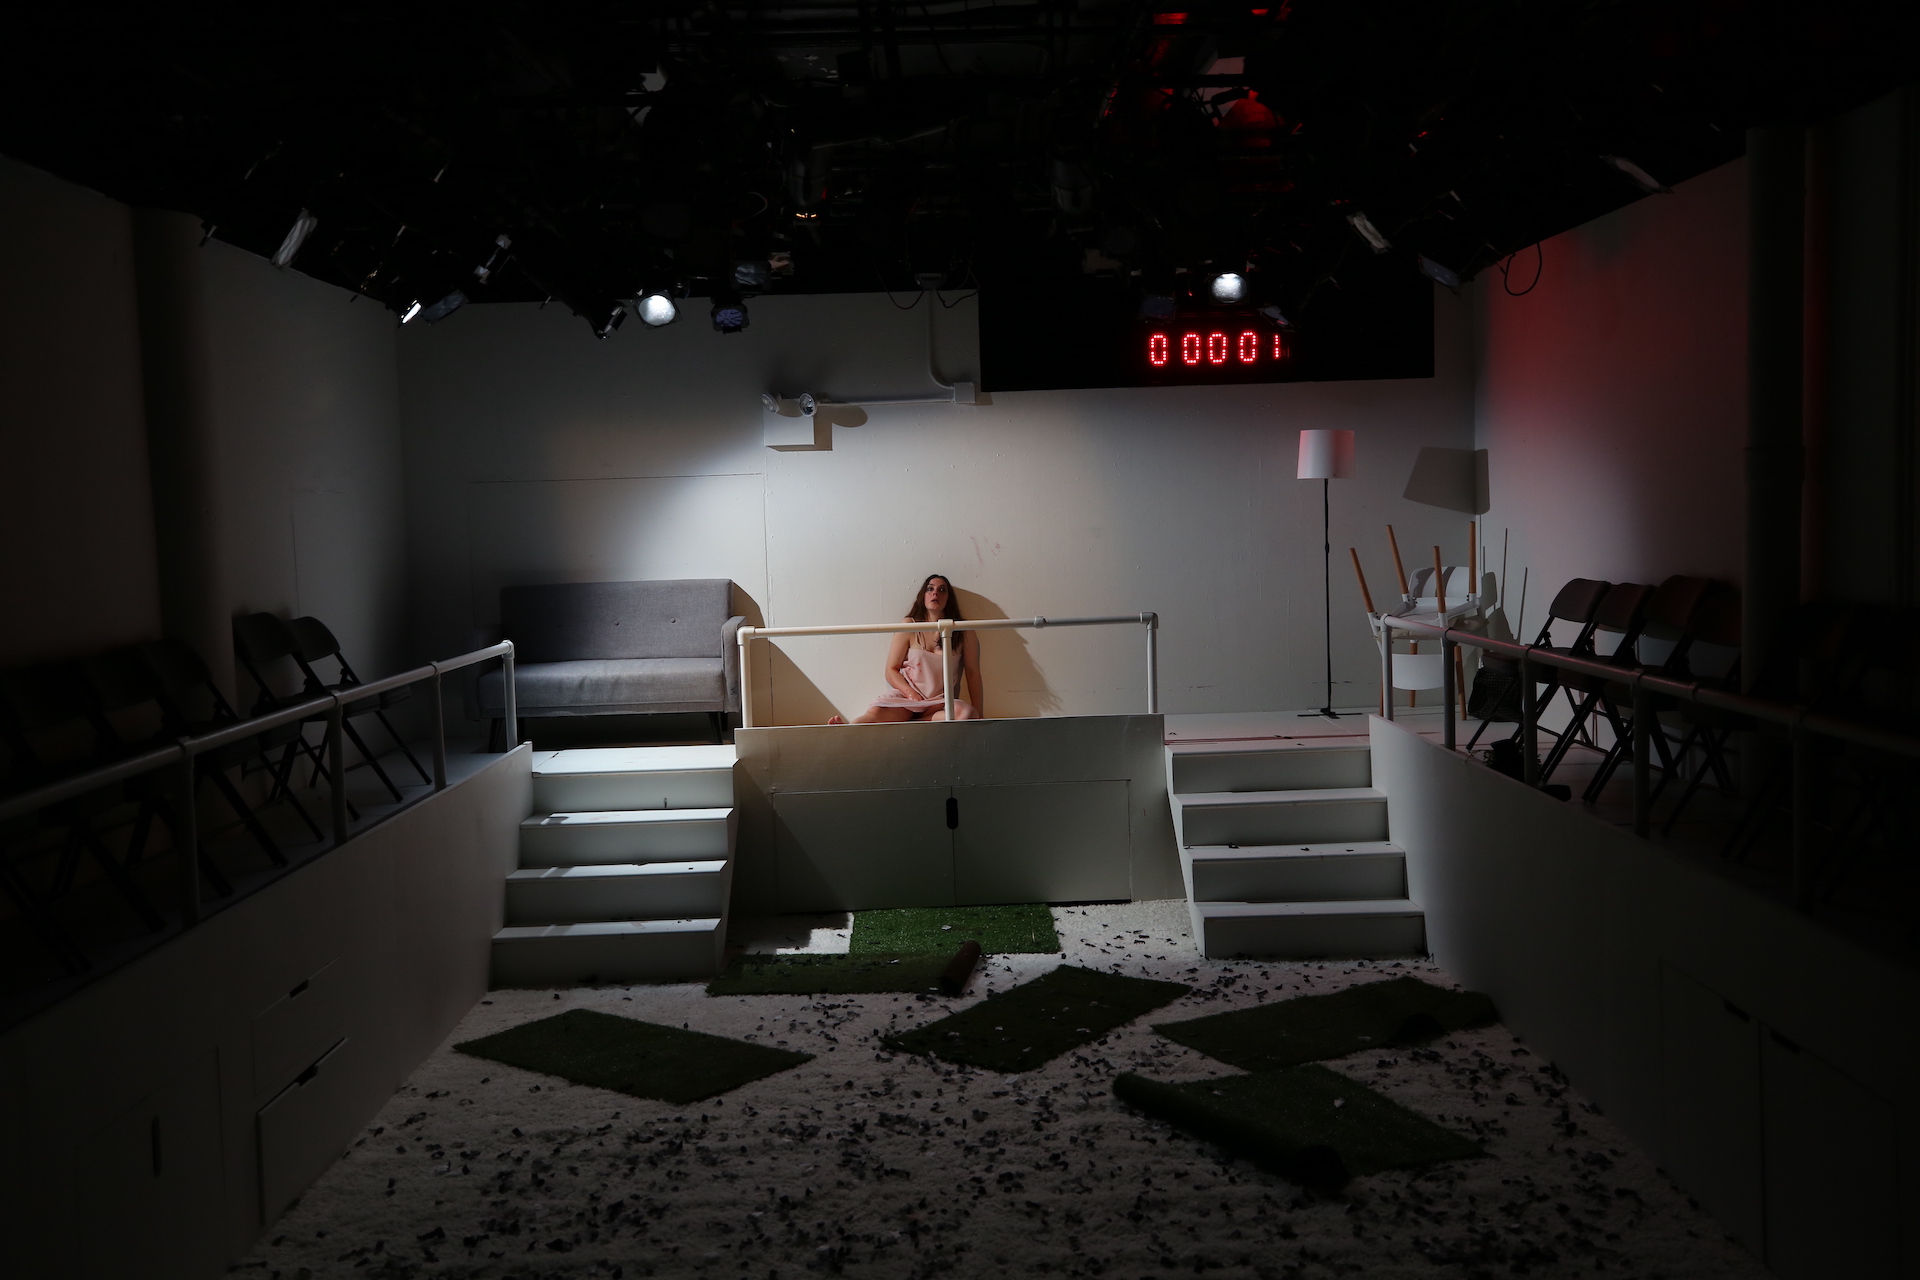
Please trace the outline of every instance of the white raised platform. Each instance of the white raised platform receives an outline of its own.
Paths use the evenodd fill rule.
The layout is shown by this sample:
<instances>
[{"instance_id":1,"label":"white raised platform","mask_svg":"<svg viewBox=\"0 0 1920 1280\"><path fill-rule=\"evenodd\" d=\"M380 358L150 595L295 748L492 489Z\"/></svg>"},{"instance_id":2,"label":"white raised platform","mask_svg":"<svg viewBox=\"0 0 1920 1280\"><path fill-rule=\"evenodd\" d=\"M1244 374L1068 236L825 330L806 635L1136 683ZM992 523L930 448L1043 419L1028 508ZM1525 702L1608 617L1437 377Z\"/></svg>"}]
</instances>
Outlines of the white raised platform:
<instances>
[{"instance_id":1,"label":"white raised platform","mask_svg":"<svg viewBox=\"0 0 1920 1280\"><path fill-rule=\"evenodd\" d=\"M505 926L493 938L494 985L564 985L700 978L717 973L723 961L734 864L733 747L683 747L583 749L534 753L532 784L535 813L520 825L520 868L506 878Z\"/></svg>"}]
</instances>

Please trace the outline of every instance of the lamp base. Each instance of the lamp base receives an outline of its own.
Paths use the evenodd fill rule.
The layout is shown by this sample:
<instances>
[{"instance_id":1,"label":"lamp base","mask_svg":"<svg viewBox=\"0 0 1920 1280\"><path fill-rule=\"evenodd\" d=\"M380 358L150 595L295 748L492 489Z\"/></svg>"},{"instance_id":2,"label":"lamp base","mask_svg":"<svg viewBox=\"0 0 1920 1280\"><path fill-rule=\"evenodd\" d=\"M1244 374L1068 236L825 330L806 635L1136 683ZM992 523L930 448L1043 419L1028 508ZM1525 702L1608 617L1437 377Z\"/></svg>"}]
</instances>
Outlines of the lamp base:
<instances>
[{"instance_id":1,"label":"lamp base","mask_svg":"<svg viewBox=\"0 0 1920 1280\"><path fill-rule=\"evenodd\" d=\"M1335 711L1329 706L1320 709L1299 714L1299 718L1316 717L1323 717L1336 720L1342 718L1341 714Z\"/></svg>"}]
</instances>

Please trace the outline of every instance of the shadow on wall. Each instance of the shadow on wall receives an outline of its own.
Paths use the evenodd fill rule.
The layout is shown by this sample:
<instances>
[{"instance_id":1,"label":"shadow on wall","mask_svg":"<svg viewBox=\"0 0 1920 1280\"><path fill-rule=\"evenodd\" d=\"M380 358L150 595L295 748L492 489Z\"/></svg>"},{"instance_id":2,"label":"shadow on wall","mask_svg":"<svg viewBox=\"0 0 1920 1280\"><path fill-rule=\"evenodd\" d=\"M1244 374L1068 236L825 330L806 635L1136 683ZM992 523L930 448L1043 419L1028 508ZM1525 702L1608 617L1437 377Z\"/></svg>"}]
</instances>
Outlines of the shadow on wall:
<instances>
[{"instance_id":1,"label":"shadow on wall","mask_svg":"<svg viewBox=\"0 0 1920 1280\"><path fill-rule=\"evenodd\" d=\"M988 703L982 714L997 718L1018 718L1061 714L1061 702L1032 656L1026 632L1015 629L986 631L980 634L980 665ZM964 618L981 620L1004 619L1010 616L999 604L975 592L955 587L955 596Z\"/></svg>"},{"instance_id":2,"label":"shadow on wall","mask_svg":"<svg viewBox=\"0 0 1920 1280\"><path fill-rule=\"evenodd\" d=\"M839 711L811 679L775 641L755 642L768 649L768 670L772 691L772 725L824 725L834 714L843 714L850 718L865 710L864 705L849 712ZM882 683L876 670L876 684Z\"/></svg>"}]
</instances>

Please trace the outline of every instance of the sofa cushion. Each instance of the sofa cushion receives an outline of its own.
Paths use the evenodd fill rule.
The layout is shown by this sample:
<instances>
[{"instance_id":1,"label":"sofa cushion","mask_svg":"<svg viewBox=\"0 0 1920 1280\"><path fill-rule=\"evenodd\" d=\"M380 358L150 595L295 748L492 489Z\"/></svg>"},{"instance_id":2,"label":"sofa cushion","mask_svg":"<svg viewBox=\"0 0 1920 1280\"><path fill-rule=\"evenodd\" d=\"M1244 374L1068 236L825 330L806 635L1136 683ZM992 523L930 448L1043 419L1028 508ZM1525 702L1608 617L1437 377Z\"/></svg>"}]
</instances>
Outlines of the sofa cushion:
<instances>
[{"instance_id":1,"label":"sofa cushion","mask_svg":"<svg viewBox=\"0 0 1920 1280\"><path fill-rule=\"evenodd\" d=\"M588 659L718 658L721 629L731 613L731 580L715 579L529 585L504 588L500 596L503 633L515 643L517 658L529 664Z\"/></svg>"},{"instance_id":2,"label":"sofa cushion","mask_svg":"<svg viewBox=\"0 0 1920 1280\"><path fill-rule=\"evenodd\" d=\"M722 663L718 657L688 658L596 659L564 662L516 663L517 714L526 716L664 711L724 710L726 696ZM483 714L498 715L505 707L502 674L496 670L480 677L477 694Z\"/></svg>"}]
</instances>

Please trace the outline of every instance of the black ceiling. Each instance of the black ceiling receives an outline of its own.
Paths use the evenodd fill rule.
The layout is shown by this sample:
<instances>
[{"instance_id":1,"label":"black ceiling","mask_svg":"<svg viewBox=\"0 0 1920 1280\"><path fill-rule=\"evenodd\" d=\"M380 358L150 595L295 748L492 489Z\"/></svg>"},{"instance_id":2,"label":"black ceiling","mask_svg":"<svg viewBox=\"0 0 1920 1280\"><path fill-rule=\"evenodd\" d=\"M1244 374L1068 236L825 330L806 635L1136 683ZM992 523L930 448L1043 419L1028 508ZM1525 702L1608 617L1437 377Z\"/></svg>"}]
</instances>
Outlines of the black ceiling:
<instances>
[{"instance_id":1,"label":"black ceiling","mask_svg":"<svg viewBox=\"0 0 1920 1280\"><path fill-rule=\"evenodd\" d=\"M270 257L304 209L318 219L293 266L404 311L459 290L475 302L557 298L602 329L620 301L650 287L723 292L738 261L775 264L760 293L914 289L928 275L950 289L1139 274L1144 285L1187 271L1249 267L1259 298L1310 315L1314 293L1367 274L1417 271L1421 257L1465 279L1519 248L1642 196L1633 167L1669 185L1740 154L1748 125L1819 118L1914 79L1915 4L1456 0L1036 0L824 0L536 4L466 1L402 5L18 7L0 24L9 50L0 84L0 150L128 202L191 211L221 239Z\"/></svg>"}]
</instances>

